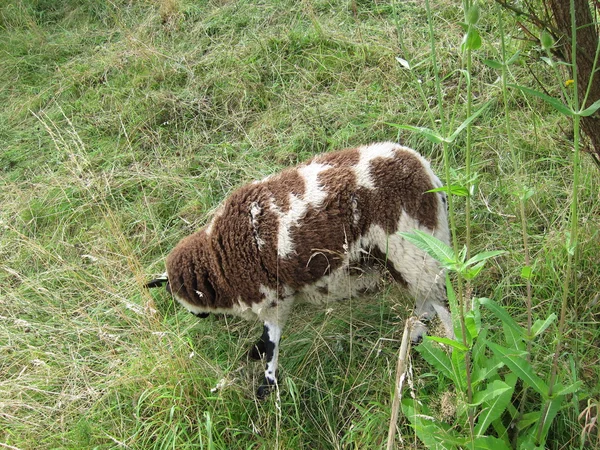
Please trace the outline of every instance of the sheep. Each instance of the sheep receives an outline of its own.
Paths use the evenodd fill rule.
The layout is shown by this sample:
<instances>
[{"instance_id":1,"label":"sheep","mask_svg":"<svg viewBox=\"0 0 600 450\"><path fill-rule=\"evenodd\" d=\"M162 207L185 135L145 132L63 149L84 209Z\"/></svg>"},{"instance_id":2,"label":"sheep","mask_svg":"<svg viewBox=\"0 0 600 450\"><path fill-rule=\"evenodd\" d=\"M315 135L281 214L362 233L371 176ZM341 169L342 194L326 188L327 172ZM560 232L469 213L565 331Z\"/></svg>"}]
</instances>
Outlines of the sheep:
<instances>
[{"instance_id":1,"label":"sheep","mask_svg":"<svg viewBox=\"0 0 600 450\"><path fill-rule=\"evenodd\" d=\"M429 191L442 185L425 159L415 151L394 143L385 142L319 155L305 163L241 187L227 198L206 227L180 241L166 258L166 274L146 284L150 288L165 283L172 296L188 310L201 317L214 313L234 314L250 320L260 319L264 323L262 336L249 352L252 359L265 358L264 380L257 391L257 397L264 398L276 384L280 336L296 300L324 305L333 300L343 300L379 288L386 270L395 282L406 288L416 301L415 315L427 321L438 315L448 336L453 336L451 316L448 310L443 269L435 260L405 240L399 233L420 230L431 234L446 243L450 241L445 193ZM417 343L426 331L425 325L420 322L412 331L411 339Z\"/></svg>"}]
</instances>

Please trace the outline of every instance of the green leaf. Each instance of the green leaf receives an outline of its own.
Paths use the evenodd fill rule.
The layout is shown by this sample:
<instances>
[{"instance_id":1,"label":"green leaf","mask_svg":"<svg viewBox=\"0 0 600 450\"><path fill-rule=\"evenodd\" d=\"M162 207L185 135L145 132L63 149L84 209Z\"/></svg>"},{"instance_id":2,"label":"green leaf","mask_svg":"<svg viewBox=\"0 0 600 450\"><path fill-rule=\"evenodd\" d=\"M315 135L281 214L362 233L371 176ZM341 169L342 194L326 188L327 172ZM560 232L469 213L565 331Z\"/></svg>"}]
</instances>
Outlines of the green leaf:
<instances>
[{"instance_id":1,"label":"green leaf","mask_svg":"<svg viewBox=\"0 0 600 450\"><path fill-rule=\"evenodd\" d=\"M472 267L466 269L463 274L464 278L468 280L473 280L480 272L483 268L485 264L485 261L481 261L481 262Z\"/></svg>"},{"instance_id":2,"label":"green leaf","mask_svg":"<svg viewBox=\"0 0 600 450\"><path fill-rule=\"evenodd\" d=\"M454 252L452 248L437 238L429 234L419 230L415 230L410 233L403 232L399 233L403 238L428 254L433 258L440 262L447 267L451 264L456 262Z\"/></svg>"},{"instance_id":3,"label":"green leaf","mask_svg":"<svg viewBox=\"0 0 600 450\"><path fill-rule=\"evenodd\" d=\"M491 423L502 415L506 410L508 404L511 400L513 394L514 388L500 380L496 380L482 392L476 394L476 399L479 395L481 398L479 403L483 403L482 408L477 420L477 425L475 428L475 434L480 435L484 434Z\"/></svg>"},{"instance_id":4,"label":"green leaf","mask_svg":"<svg viewBox=\"0 0 600 450\"><path fill-rule=\"evenodd\" d=\"M522 327L521 332L518 332L514 329L509 326L504 322L502 326L504 333L506 346L510 348L514 348L523 351L525 350L525 341L528 337L526 330Z\"/></svg>"},{"instance_id":5,"label":"green leaf","mask_svg":"<svg viewBox=\"0 0 600 450\"><path fill-rule=\"evenodd\" d=\"M455 386L457 391L462 392L466 391L467 387L467 377L465 359L466 361L466 352L457 351L453 351L450 358L451 360Z\"/></svg>"},{"instance_id":6,"label":"green leaf","mask_svg":"<svg viewBox=\"0 0 600 450\"><path fill-rule=\"evenodd\" d=\"M453 339L443 337L431 336L426 336L426 340L434 341L443 344L450 346L460 351L464 351L465 352L469 350L469 348L462 343L457 341Z\"/></svg>"},{"instance_id":7,"label":"green leaf","mask_svg":"<svg viewBox=\"0 0 600 450\"><path fill-rule=\"evenodd\" d=\"M525 359L527 353L519 350L506 348L491 342L488 342L488 346L496 355L500 356L505 364L528 385L544 398L547 398L548 394L548 385L537 375L534 372L530 362Z\"/></svg>"},{"instance_id":8,"label":"green leaf","mask_svg":"<svg viewBox=\"0 0 600 450\"><path fill-rule=\"evenodd\" d=\"M480 115L495 101L493 100L489 100L479 109L464 121L454 132L447 140L449 142L453 142L460 133L464 129Z\"/></svg>"},{"instance_id":9,"label":"green leaf","mask_svg":"<svg viewBox=\"0 0 600 450\"><path fill-rule=\"evenodd\" d=\"M464 444L464 440L448 425L442 422L436 421L433 417L429 416L426 408L420 405L418 412L415 406L415 400L406 397L401 404L403 413L410 421L413 426L418 437L428 449L452 449Z\"/></svg>"},{"instance_id":10,"label":"green leaf","mask_svg":"<svg viewBox=\"0 0 600 450\"><path fill-rule=\"evenodd\" d=\"M523 186L523 188L521 191L519 196L521 200L526 201L530 199L535 193L535 190L527 186Z\"/></svg>"},{"instance_id":11,"label":"green leaf","mask_svg":"<svg viewBox=\"0 0 600 450\"><path fill-rule=\"evenodd\" d=\"M565 105L559 100L540 92L523 86L511 84L506 84L510 87L516 88L527 94L540 98L563 114L567 116L572 117L577 114L570 108Z\"/></svg>"},{"instance_id":12,"label":"green leaf","mask_svg":"<svg viewBox=\"0 0 600 450\"><path fill-rule=\"evenodd\" d=\"M444 186L426 191L427 192L445 192L448 194L465 197L469 196L469 193L466 187L459 185L451 185L449 186Z\"/></svg>"},{"instance_id":13,"label":"green leaf","mask_svg":"<svg viewBox=\"0 0 600 450\"><path fill-rule=\"evenodd\" d=\"M507 252L503 251L499 250L500 251L488 251L479 253L476 255L470 258L466 263L466 265L470 265L487 260L506 253Z\"/></svg>"},{"instance_id":14,"label":"green leaf","mask_svg":"<svg viewBox=\"0 0 600 450\"><path fill-rule=\"evenodd\" d=\"M447 354L439 348L433 346L429 340L425 340L422 344L416 347L416 349L428 363L450 380L455 381L454 379L451 362Z\"/></svg>"},{"instance_id":15,"label":"green leaf","mask_svg":"<svg viewBox=\"0 0 600 450\"><path fill-rule=\"evenodd\" d=\"M501 62L493 60L487 59L486 59L482 62L486 65L491 68L498 70L502 69L503 65Z\"/></svg>"},{"instance_id":16,"label":"green leaf","mask_svg":"<svg viewBox=\"0 0 600 450\"><path fill-rule=\"evenodd\" d=\"M474 3L468 10L466 14L466 23L470 25L476 25L479 20L480 12L480 10L478 4Z\"/></svg>"},{"instance_id":17,"label":"green leaf","mask_svg":"<svg viewBox=\"0 0 600 450\"><path fill-rule=\"evenodd\" d=\"M497 375L498 369L504 366L504 364L501 359L495 356L491 356L484 363L484 365L478 365L474 368L472 378L473 387L474 386L485 381L489 380Z\"/></svg>"},{"instance_id":18,"label":"green leaf","mask_svg":"<svg viewBox=\"0 0 600 450\"><path fill-rule=\"evenodd\" d=\"M481 319L479 310L475 307L473 310L469 311L465 314L465 327L469 334L471 339L469 340L471 341L477 337L481 328Z\"/></svg>"},{"instance_id":19,"label":"green leaf","mask_svg":"<svg viewBox=\"0 0 600 450\"><path fill-rule=\"evenodd\" d=\"M511 450L511 447L501 439L491 436L477 436L474 441L474 450Z\"/></svg>"},{"instance_id":20,"label":"green leaf","mask_svg":"<svg viewBox=\"0 0 600 450\"><path fill-rule=\"evenodd\" d=\"M525 279L526 280L531 280L532 278L533 272L531 266L524 266L521 271L521 278Z\"/></svg>"},{"instance_id":21,"label":"green leaf","mask_svg":"<svg viewBox=\"0 0 600 450\"><path fill-rule=\"evenodd\" d=\"M484 59L482 62L489 67L498 70L502 69L502 67L506 65L507 66L512 64L517 60L520 55L520 51L517 51L513 56L504 63L503 62L489 59Z\"/></svg>"},{"instance_id":22,"label":"green leaf","mask_svg":"<svg viewBox=\"0 0 600 450\"><path fill-rule=\"evenodd\" d=\"M570 385L566 386L563 385L559 383L556 384L554 388L554 392L553 396L564 396L575 393L579 391L582 385L582 381L577 381Z\"/></svg>"},{"instance_id":23,"label":"green leaf","mask_svg":"<svg viewBox=\"0 0 600 450\"><path fill-rule=\"evenodd\" d=\"M473 397L472 406L480 405L484 402L489 401L507 391L511 391L511 387L503 381L499 380L495 380L487 386L484 390L476 392Z\"/></svg>"},{"instance_id":24,"label":"green leaf","mask_svg":"<svg viewBox=\"0 0 600 450\"><path fill-rule=\"evenodd\" d=\"M536 445L536 440L535 436L536 430L535 428L529 430L528 434L526 435L521 434L517 439L517 450L545 450L543 445L542 447Z\"/></svg>"},{"instance_id":25,"label":"green leaf","mask_svg":"<svg viewBox=\"0 0 600 450\"><path fill-rule=\"evenodd\" d=\"M518 423L517 426L519 430L524 430L529 427L537 423L538 422L541 415L541 411L533 411L523 415L521 419Z\"/></svg>"},{"instance_id":26,"label":"green leaf","mask_svg":"<svg viewBox=\"0 0 600 450\"><path fill-rule=\"evenodd\" d=\"M464 36L461 45L461 50L464 52L468 50L477 50L482 46L482 41L480 35L476 27L470 27L467 32Z\"/></svg>"},{"instance_id":27,"label":"green leaf","mask_svg":"<svg viewBox=\"0 0 600 450\"><path fill-rule=\"evenodd\" d=\"M506 65L509 65L513 63L517 60L520 55L520 50L517 50L513 56L506 62Z\"/></svg>"},{"instance_id":28,"label":"green leaf","mask_svg":"<svg viewBox=\"0 0 600 450\"><path fill-rule=\"evenodd\" d=\"M545 320L536 320L532 327L531 331L533 336L535 337L539 335L545 331L551 324L551 323L555 321L557 317L555 313L553 313Z\"/></svg>"},{"instance_id":29,"label":"green leaf","mask_svg":"<svg viewBox=\"0 0 600 450\"><path fill-rule=\"evenodd\" d=\"M554 67L554 62L551 58L542 56L541 59L547 64L551 67Z\"/></svg>"},{"instance_id":30,"label":"green leaf","mask_svg":"<svg viewBox=\"0 0 600 450\"><path fill-rule=\"evenodd\" d=\"M568 253L572 256L574 255L578 244L577 241L577 237L573 238L570 232L571 231L566 231L566 248Z\"/></svg>"},{"instance_id":31,"label":"green leaf","mask_svg":"<svg viewBox=\"0 0 600 450\"><path fill-rule=\"evenodd\" d=\"M550 403L546 411L545 415L540 417L540 419L543 423L541 436L538 439L540 443L545 443L548 431L553 421L557 414L560 410L565 397L563 396L559 396L550 400ZM544 448L544 446L541 447Z\"/></svg>"},{"instance_id":32,"label":"green leaf","mask_svg":"<svg viewBox=\"0 0 600 450\"><path fill-rule=\"evenodd\" d=\"M484 306L488 309L499 319L506 325L510 328L519 336L524 338L526 334L524 329L513 319L505 309L498 304L492 300L488 298L480 298L479 300L480 304Z\"/></svg>"},{"instance_id":33,"label":"green leaf","mask_svg":"<svg viewBox=\"0 0 600 450\"><path fill-rule=\"evenodd\" d=\"M548 31L544 29L541 34L540 39L541 44L543 49L546 51L550 50L554 45L554 40L552 36Z\"/></svg>"},{"instance_id":34,"label":"green leaf","mask_svg":"<svg viewBox=\"0 0 600 450\"><path fill-rule=\"evenodd\" d=\"M450 142L441 136L435 131L425 127L419 127L408 125L395 124L391 123L385 123L388 125L400 129L412 131L416 132L420 134L426 138L431 142L435 144L439 144L443 142Z\"/></svg>"},{"instance_id":35,"label":"green leaf","mask_svg":"<svg viewBox=\"0 0 600 450\"><path fill-rule=\"evenodd\" d=\"M479 330L477 338L474 343L472 347L472 351L471 356L473 363L474 370L487 364L491 358L489 356L486 351L485 340L487 338L487 334L488 330L487 327L481 327L479 323Z\"/></svg>"},{"instance_id":36,"label":"green leaf","mask_svg":"<svg viewBox=\"0 0 600 450\"><path fill-rule=\"evenodd\" d=\"M594 103L584 110L579 112L578 115L584 117L590 116L591 115L595 113L600 107L600 99L594 102Z\"/></svg>"}]
</instances>

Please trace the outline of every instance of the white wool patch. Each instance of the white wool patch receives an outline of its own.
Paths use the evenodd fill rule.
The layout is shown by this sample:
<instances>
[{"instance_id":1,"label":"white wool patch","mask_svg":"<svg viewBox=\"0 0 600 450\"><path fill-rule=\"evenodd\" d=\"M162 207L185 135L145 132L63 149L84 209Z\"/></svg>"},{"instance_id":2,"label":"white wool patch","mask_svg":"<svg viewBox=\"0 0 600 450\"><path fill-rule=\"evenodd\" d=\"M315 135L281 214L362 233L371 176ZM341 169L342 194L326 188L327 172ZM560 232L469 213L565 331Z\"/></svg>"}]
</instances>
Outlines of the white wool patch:
<instances>
[{"instance_id":1,"label":"white wool patch","mask_svg":"<svg viewBox=\"0 0 600 450\"><path fill-rule=\"evenodd\" d=\"M212 218L209 223L205 229L205 232L207 236L211 234L215 221L223 214L224 210L224 206L220 205L215 212Z\"/></svg>"},{"instance_id":2,"label":"white wool patch","mask_svg":"<svg viewBox=\"0 0 600 450\"><path fill-rule=\"evenodd\" d=\"M359 152L360 158L354 169L358 185L370 189L374 189L375 187L370 171L371 161L376 158L380 157L385 158L390 158L394 156L394 151L401 148L398 144L389 143L381 143L360 147Z\"/></svg>"},{"instance_id":3,"label":"white wool patch","mask_svg":"<svg viewBox=\"0 0 600 450\"><path fill-rule=\"evenodd\" d=\"M291 236L291 230L292 226L297 226L300 220L304 217L309 206L307 202L292 194L289 195L290 208L288 212L281 217L278 232L278 255L280 258L284 258L292 254L294 250L294 245Z\"/></svg>"},{"instance_id":4,"label":"white wool patch","mask_svg":"<svg viewBox=\"0 0 600 450\"><path fill-rule=\"evenodd\" d=\"M259 228L259 216L263 210L257 202L253 202L250 206L250 223L253 231L253 235L256 242L259 250L261 250L265 243L263 239L260 237Z\"/></svg>"},{"instance_id":5,"label":"white wool patch","mask_svg":"<svg viewBox=\"0 0 600 450\"><path fill-rule=\"evenodd\" d=\"M387 261L392 264L395 270L401 273L408 286L408 290L416 301L415 315L420 316L432 317L436 314L432 305L445 297L444 284L440 277L443 277L443 270L435 260L416 247L405 240L397 233L388 235L383 228L378 225L372 225L360 241L365 248L376 246L386 253ZM411 232L417 229L428 233L432 231L419 224L418 220L403 212L398 223L398 232ZM444 240L444 230L437 230L433 233L440 239Z\"/></svg>"},{"instance_id":6,"label":"white wool patch","mask_svg":"<svg viewBox=\"0 0 600 450\"><path fill-rule=\"evenodd\" d=\"M252 313L254 314L263 321L269 321L273 323L285 323L291 311L294 301L293 295L295 291L288 286L282 285L281 289L283 292L283 297L280 297L277 291L261 284L259 288L260 293L264 296L264 300L258 303L254 303L252 306Z\"/></svg>"},{"instance_id":7,"label":"white wool patch","mask_svg":"<svg viewBox=\"0 0 600 450\"><path fill-rule=\"evenodd\" d=\"M327 196L327 192L322 189L322 185L318 181L318 175L322 172L332 167L333 166L317 163L313 163L299 169L298 171L305 181L305 191L303 199L307 204L313 207L316 207L321 205Z\"/></svg>"},{"instance_id":8,"label":"white wool patch","mask_svg":"<svg viewBox=\"0 0 600 450\"><path fill-rule=\"evenodd\" d=\"M299 225L301 220L305 217L306 213L309 208L318 208L327 197L328 193L324 190L318 180L318 175L325 170L329 169L332 166L314 163L298 169L298 173L302 176L305 182L305 190L304 194L301 198L291 193L289 195L289 200L290 206L288 211L284 213L271 201L271 210L278 214L280 218L279 222L277 252L279 258L285 258L294 253L294 245L291 234L291 228Z\"/></svg>"},{"instance_id":9,"label":"white wool patch","mask_svg":"<svg viewBox=\"0 0 600 450\"><path fill-rule=\"evenodd\" d=\"M380 272L376 270L370 270L362 272L358 275L350 274L349 269L349 265L345 264L328 275L321 278L316 282L306 286L299 292L298 301L319 305L325 305L330 302L359 297L362 292L376 289L380 284L382 278Z\"/></svg>"}]
</instances>

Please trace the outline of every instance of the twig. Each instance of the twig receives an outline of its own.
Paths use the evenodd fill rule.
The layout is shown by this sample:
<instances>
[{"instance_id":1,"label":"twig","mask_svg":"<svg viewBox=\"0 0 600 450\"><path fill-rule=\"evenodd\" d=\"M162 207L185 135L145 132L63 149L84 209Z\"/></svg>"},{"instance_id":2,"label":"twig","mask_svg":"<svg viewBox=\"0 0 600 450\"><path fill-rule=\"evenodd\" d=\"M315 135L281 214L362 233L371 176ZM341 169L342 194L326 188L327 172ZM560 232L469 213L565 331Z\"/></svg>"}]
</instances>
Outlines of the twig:
<instances>
[{"instance_id":1,"label":"twig","mask_svg":"<svg viewBox=\"0 0 600 450\"><path fill-rule=\"evenodd\" d=\"M541 29L546 28L556 36L560 34L559 30L551 24L542 20L534 14L520 9L514 6L503 0L496 0L496 4L497 3L504 8L512 11L518 15L525 17L531 22Z\"/></svg>"},{"instance_id":2,"label":"twig","mask_svg":"<svg viewBox=\"0 0 600 450\"><path fill-rule=\"evenodd\" d=\"M396 371L395 388L392 406L392 411L388 433L387 450L392 450L396 448L394 445L399 408L402 392L402 387L404 383L406 372L406 365L409 347L409 336L414 324L418 319L413 316L406 320L399 352Z\"/></svg>"}]
</instances>

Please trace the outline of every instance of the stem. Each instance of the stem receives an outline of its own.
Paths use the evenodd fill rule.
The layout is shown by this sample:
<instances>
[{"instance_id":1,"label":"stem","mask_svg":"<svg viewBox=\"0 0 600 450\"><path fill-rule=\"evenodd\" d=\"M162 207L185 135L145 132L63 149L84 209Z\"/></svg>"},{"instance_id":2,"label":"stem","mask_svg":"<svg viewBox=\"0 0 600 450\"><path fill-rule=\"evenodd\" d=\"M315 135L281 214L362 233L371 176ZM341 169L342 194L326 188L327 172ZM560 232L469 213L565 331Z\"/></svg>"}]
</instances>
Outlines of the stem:
<instances>
[{"instance_id":1,"label":"stem","mask_svg":"<svg viewBox=\"0 0 600 450\"><path fill-rule=\"evenodd\" d=\"M433 25L433 19L429 0L425 0L426 11L428 19L432 62L434 71L435 83L439 112L441 132L442 136L447 136L447 130L443 105L443 99L439 74L439 69L437 63L437 58ZM465 319L464 307L465 301L463 293L462 274L458 273L457 283L459 303L459 319L461 327L463 344L467 347ZM457 242L453 196L449 194L448 198L449 218L452 237L452 244L455 255L459 254ZM471 377L471 369L470 354L468 351L465 357L465 364L467 387L467 402L471 405L473 396ZM449 151L447 142L443 142L443 154L446 183L449 187L451 183L450 174ZM471 440L473 444L474 428L474 417L472 409L469 408L468 415Z\"/></svg>"},{"instance_id":2,"label":"stem","mask_svg":"<svg viewBox=\"0 0 600 450\"><path fill-rule=\"evenodd\" d=\"M568 255L566 272L563 284L562 298L556 348L554 353L550 378L548 388L548 397L552 396L558 373L558 363L564 339L567 303L571 289L571 282L573 267L576 263L576 251L578 243L578 191L580 171L579 165L580 155L579 141L581 116L577 114L573 114L574 140L572 201L570 208L569 230L570 234L567 240ZM572 74L574 82L573 86L572 107L573 111L579 112L579 107L576 58L577 54L576 27L574 4L574 0L570 0L570 5L572 40ZM538 442L542 439L543 419L539 424L536 438ZM545 403L541 417L545 417L550 405L550 399Z\"/></svg>"},{"instance_id":3,"label":"stem","mask_svg":"<svg viewBox=\"0 0 600 450\"><path fill-rule=\"evenodd\" d=\"M471 206L470 197L472 189L471 182L471 149L472 143L471 139L472 131L472 126L470 123L466 129L466 145L465 174L467 182L468 194L465 198L465 216L466 238L466 260L469 260L470 256L471 229L470 218L470 214ZM471 49L467 48L466 55L466 70L468 75L467 86L467 92L466 117L471 117L472 109L472 85L471 81L472 55ZM471 5L469 1L467 0L464 6L466 14ZM469 281L467 281L467 291L469 291Z\"/></svg>"},{"instance_id":4,"label":"stem","mask_svg":"<svg viewBox=\"0 0 600 450\"><path fill-rule=\"evenodd\" d=\"M518 180L523 179L522 168L519 156L515 151L508 103L508 91L507 86L508 68L506 64L507 59L504 26L502 16L502 11L498 11L499 23L499 30L501 39L502 65L502 89L504 106L505 124L509 150L512 158L513 168ZM525 196L522 193L519 197L519 210L525 265L531 267L531 261L528 238L526 214L525 208L526 204ZM532 288L529 276L526 281L527 332L531 336L532 320ZM515 422L519 422L525 412L525 408L528 392L527 386L525 386L522 394L519 411L519 415ZM527 340L527 351L526 360L530 363L532 350L532 340ZM516 440L517 434L514 435Z\"/></svg>"},{"instance_id":5,"label":"stem","mask_svg":"<svg viewBox=\"0 0 600 450\"><path fill-rule=\"evenodd\" d=\"M471 180L471 167L472 127L469 122L466 129L466 140L465 173L468 193L465 199L465 203L466 253L465 260L469 260L470 256L471 230L471 224L470 217L471 207L470 196L472 191ZM472 53L471 49L467 47L466 54L466 69L468 77L467 82L467 94L466 117L471 117L472 111L472 80L471 76L472 62ZM463 337L463 344L466 344L466 335L464 323L464 318L465 312L471 309L469 298L463 298L462 289L460 285L459 294L461 301L460 312L461 310L461 325ZM466 352L465 361L467 380L467 392L468 402L472 403L471 365L470 352ZM474 444L473 438L474 434L474 408L470 407L468 410L469 425L472 447ZM464 11L465 17L471 6L471 0L464 0ZM466 284L466 293L470 292L470 283L467 279ZM474 26L469 23L469 27Z\"/></svg>"}]
</instances>

